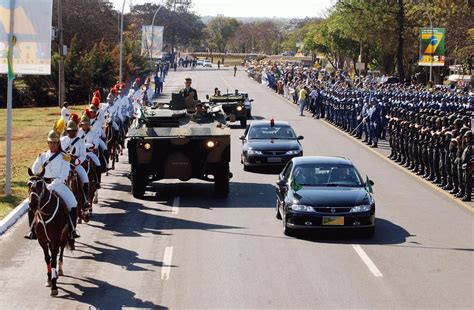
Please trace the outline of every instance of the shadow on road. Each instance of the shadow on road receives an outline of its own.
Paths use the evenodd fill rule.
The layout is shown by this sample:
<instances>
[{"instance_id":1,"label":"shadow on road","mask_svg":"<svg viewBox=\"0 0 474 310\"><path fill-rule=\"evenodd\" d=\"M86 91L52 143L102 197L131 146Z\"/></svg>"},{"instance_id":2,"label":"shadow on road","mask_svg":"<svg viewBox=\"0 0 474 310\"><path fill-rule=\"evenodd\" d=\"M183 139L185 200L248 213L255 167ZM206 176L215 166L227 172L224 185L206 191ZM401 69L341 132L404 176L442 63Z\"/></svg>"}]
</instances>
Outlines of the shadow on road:
<instances>
[{"instance_id":1,"label":"shadow on road","mask_svg":"<svg viewBox=\"0 0 474 310\"><path fill-rule=\"evenodd\" d=\"M156 235L171 235L168 233L163 232L163 230L175 230L179 229L194 230L208 230L237 229L242 228L235 226L219 225L181 219L174 217L170 217L159 214L164 211L157 207L145 206L141 203L133 202L125 202L120 200L108 199L102 202L105 207L123 210L123 212L102 214L95 215L88 225L99 229L113 232L115 236L139 237L143 237L143 234L150 233ZM97 224L102 222L102 225Z\"/></svg>"},{"instance_id":2,"label":"shadow on road","mask_svg":"<svg viewBox=\"0 0 474 310\"><path fill-rule=\"evenodd\" d=\"M297 232L297 237L303 240L312 242L327 243L352 244L375 245L403 244L407 242L407 238L411 237L415 237L402 227L388 220L380 218L376 218L376 227L374 236L371 238L364 238L362 233L356 230L344 229L331 229L307 231L303 231Z\"/></svg>"},{"instance_id":3,"label":"shadow on road","mask_svg":"<svg viewBox=\"0 0 474 310\"><path fill-rule=\"evenodd\" d=\"M135 293L129 290L119 287L113 285L104 281L99 280L87 277L85 278L80 278L68 276L64 276L67 278L78 281L78 283L61 283L59 289L67 294L58 298L72 300L89 305L97 309L121 309L124 307L128 307L154 309L167 309L169 308L157 305L150 301L144 301L135 297ZM71 290L64 288L69 285L82 292L78 294Z\"/></svg>"},{"instance_id":4,"label":"shadow on road","mask_svg":"<svg viewBox=\"0 0 474 310\"><path fill-rule=\"evenodd\" d=\"M163 266L162 262L139 258L137 252L120 247L104 243L99 241L94 242L98 245L76 242L80 246L76 248L76 252L84 253L84 255L76 258L79 259L87 259L100 262L110 263L124 268L129 271L151 271L149 269L138 266L135 264L144 265L148 265L156 267L161 267ZM178 267L172 265L169 267Z\"/></svg>"},{"instance_id":5,"label":"shadow on road","mask_svg":"<svg viewBox=\"0 0 474 310\"><path fill-rule=\"evenodd\" d=\"M273 175L279 175L282 171L284 167L285 166L264 166L260 167L248 167L246 168L248 173L264 174ZM275 178L275 183L277 180L277 178Z\"/></svg>"},{"instance_id":6,"label":"shadow on road","mask_svg":"<svg viewBox=\"0 0 474 310\"><path fill-rule=\"evenodd\" d=\"M215 196L214 187L212 183L199 183L184 182L171 184L154 183L151 189L151 193L155 192L155 196L146 196L146 200L153 201L161 201L166 205L172 205L173 197L179 196L181 199L180 208L202 208L211 210L217 208L273 208L275 201L275 187L269 184L232 182L230 184L230 192L228 198L219 198Z\"/></svg>"}]
</instances>

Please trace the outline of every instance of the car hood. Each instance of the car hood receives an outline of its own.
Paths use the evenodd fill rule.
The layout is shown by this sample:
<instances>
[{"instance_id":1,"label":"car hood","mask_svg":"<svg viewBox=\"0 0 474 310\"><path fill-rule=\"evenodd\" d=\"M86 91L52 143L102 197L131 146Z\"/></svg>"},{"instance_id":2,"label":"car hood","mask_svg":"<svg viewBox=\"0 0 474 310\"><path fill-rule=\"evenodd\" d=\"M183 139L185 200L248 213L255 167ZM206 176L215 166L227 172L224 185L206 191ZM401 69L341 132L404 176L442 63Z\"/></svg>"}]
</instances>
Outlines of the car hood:
<instances>
[{"instance_id":1,"label":"car hood","mask_svg":"<svg viewBox=\"0 0 474 310\"><path fill-rule=\"evenodd\" d=\"M299 204L313 206L329 206L334 207L341 206L351 206L365 204L371 204L371 196L364 187L318 187L304 186L297 191L290 189L289 197L294 201L298 201Z\"/></svg>"},{"instance_id":2,"label":"car hood","mask_svg":"<svg viewBox=\"0 0 474 310\"><path fill-rule=\"evenodd\" d=\"M264 151L268 151L289 150L295 150L300 149L300 145L298 141L294 139L290 140L274 139L276 140L251 140L247 142L247 148L251 148L255 150Z\"/></svg>"}]
</instances>

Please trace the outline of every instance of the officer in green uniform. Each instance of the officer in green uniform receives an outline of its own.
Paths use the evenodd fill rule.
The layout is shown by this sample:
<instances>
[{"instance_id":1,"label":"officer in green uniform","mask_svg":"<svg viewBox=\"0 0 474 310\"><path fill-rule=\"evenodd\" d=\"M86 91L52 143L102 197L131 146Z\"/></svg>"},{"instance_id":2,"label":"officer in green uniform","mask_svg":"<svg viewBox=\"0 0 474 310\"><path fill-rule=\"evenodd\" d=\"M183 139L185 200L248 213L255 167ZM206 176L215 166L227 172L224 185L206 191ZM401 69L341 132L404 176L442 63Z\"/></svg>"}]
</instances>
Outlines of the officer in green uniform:
<instances>
[{"instance_id":1,"label":"officer in green uniform","mask_svg":"<svg viewBox=\"0 0 474 310\"><path fill-rule=\"evenodd\" d=\"M197 90L191 87L192 81L192 79L190 78L186 78L185 81L185 87L180 90L180 93L186 98L190 95L192 95L194 100L198 100Z\"/></svg>"}]
</instances>

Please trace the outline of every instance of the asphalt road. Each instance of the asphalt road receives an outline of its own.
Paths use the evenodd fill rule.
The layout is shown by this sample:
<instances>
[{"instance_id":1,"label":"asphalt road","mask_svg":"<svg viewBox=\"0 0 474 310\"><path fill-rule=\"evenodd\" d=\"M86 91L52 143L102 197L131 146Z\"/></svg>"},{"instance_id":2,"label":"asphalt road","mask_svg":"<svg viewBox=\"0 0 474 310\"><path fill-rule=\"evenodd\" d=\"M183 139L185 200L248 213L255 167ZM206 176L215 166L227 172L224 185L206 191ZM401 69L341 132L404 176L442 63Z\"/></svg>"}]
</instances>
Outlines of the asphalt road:
<instances>
[{"instance_id":1,"label":"asphalt road","mask_svg":"<svg viewBox=\"0 0 474 310\"><path fill-rule=\"evenodd\" d=\"M115 171L103 179L99 205L95 207L95 216L89 224L80 225L81 238L75 251L66 253L64 269L66 276L59 278L59 297L49 297L49 289L44 287L46 272L41 249L37 243L21 239L27 225L26 217L0 239L0 309L115 309L127 307L136 308L283 308L287 309L346 308L474 308L473 212L465 206L395 165L325 122L299 116L295 106L250 79L240 70L234 79L231 68L172 72L166 82L166 90L181 88L184 77L191 76L202 99L215 88L246 91L254 98L253 113L256 119L280 119L290 121L298 135L305 135L303 143L305 155L339 155L349 157L362 173L373 179L377 210L377 229L373 239L367 240L348 234L306 234L297 239L283 236L281 222L274 217L274 186L277 176L270 173L244 172L239 161L242 129L232 128L232 155L231 170L234 174L228 199L213 198L213 184L194 180L188 182L156 183L143 201L134 199L129 192L131 182L125 177L129 168L124 155Z\"/></svg>"}]
</instances>

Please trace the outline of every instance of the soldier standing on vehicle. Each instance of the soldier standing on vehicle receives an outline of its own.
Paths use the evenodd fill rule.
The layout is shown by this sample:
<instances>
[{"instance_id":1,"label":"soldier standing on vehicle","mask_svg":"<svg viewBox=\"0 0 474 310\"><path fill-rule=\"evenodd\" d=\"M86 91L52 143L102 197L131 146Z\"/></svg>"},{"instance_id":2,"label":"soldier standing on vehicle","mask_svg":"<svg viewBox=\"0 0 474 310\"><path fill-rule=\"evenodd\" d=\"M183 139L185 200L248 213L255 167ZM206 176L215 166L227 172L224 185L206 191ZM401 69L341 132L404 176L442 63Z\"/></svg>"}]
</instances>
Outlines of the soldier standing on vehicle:
<instances>
[{"instance_id":1,"label":"soldier standing on vehicle","mask_svg":"<svg viewBox=\"0 0 474 310\"><path fill-rule=\"evenodd\" d=\"M179 91L186 99L189 95L192 95L194 99L194 100L198 100L197 90L191 87L192 81L192 79L190 78L186 78L185 81L185 87Z\"/></svg>"},{"instance_id":2,"label":"soldier standing on vehicle","mask_svg":"<svg viewBox=\"0 0 474 310\"><path fill-rule=\"evenodd\" d=\"M234 67L234 78L236 76L237 68L235 64Z\"/></svg>"}]
</instances>

